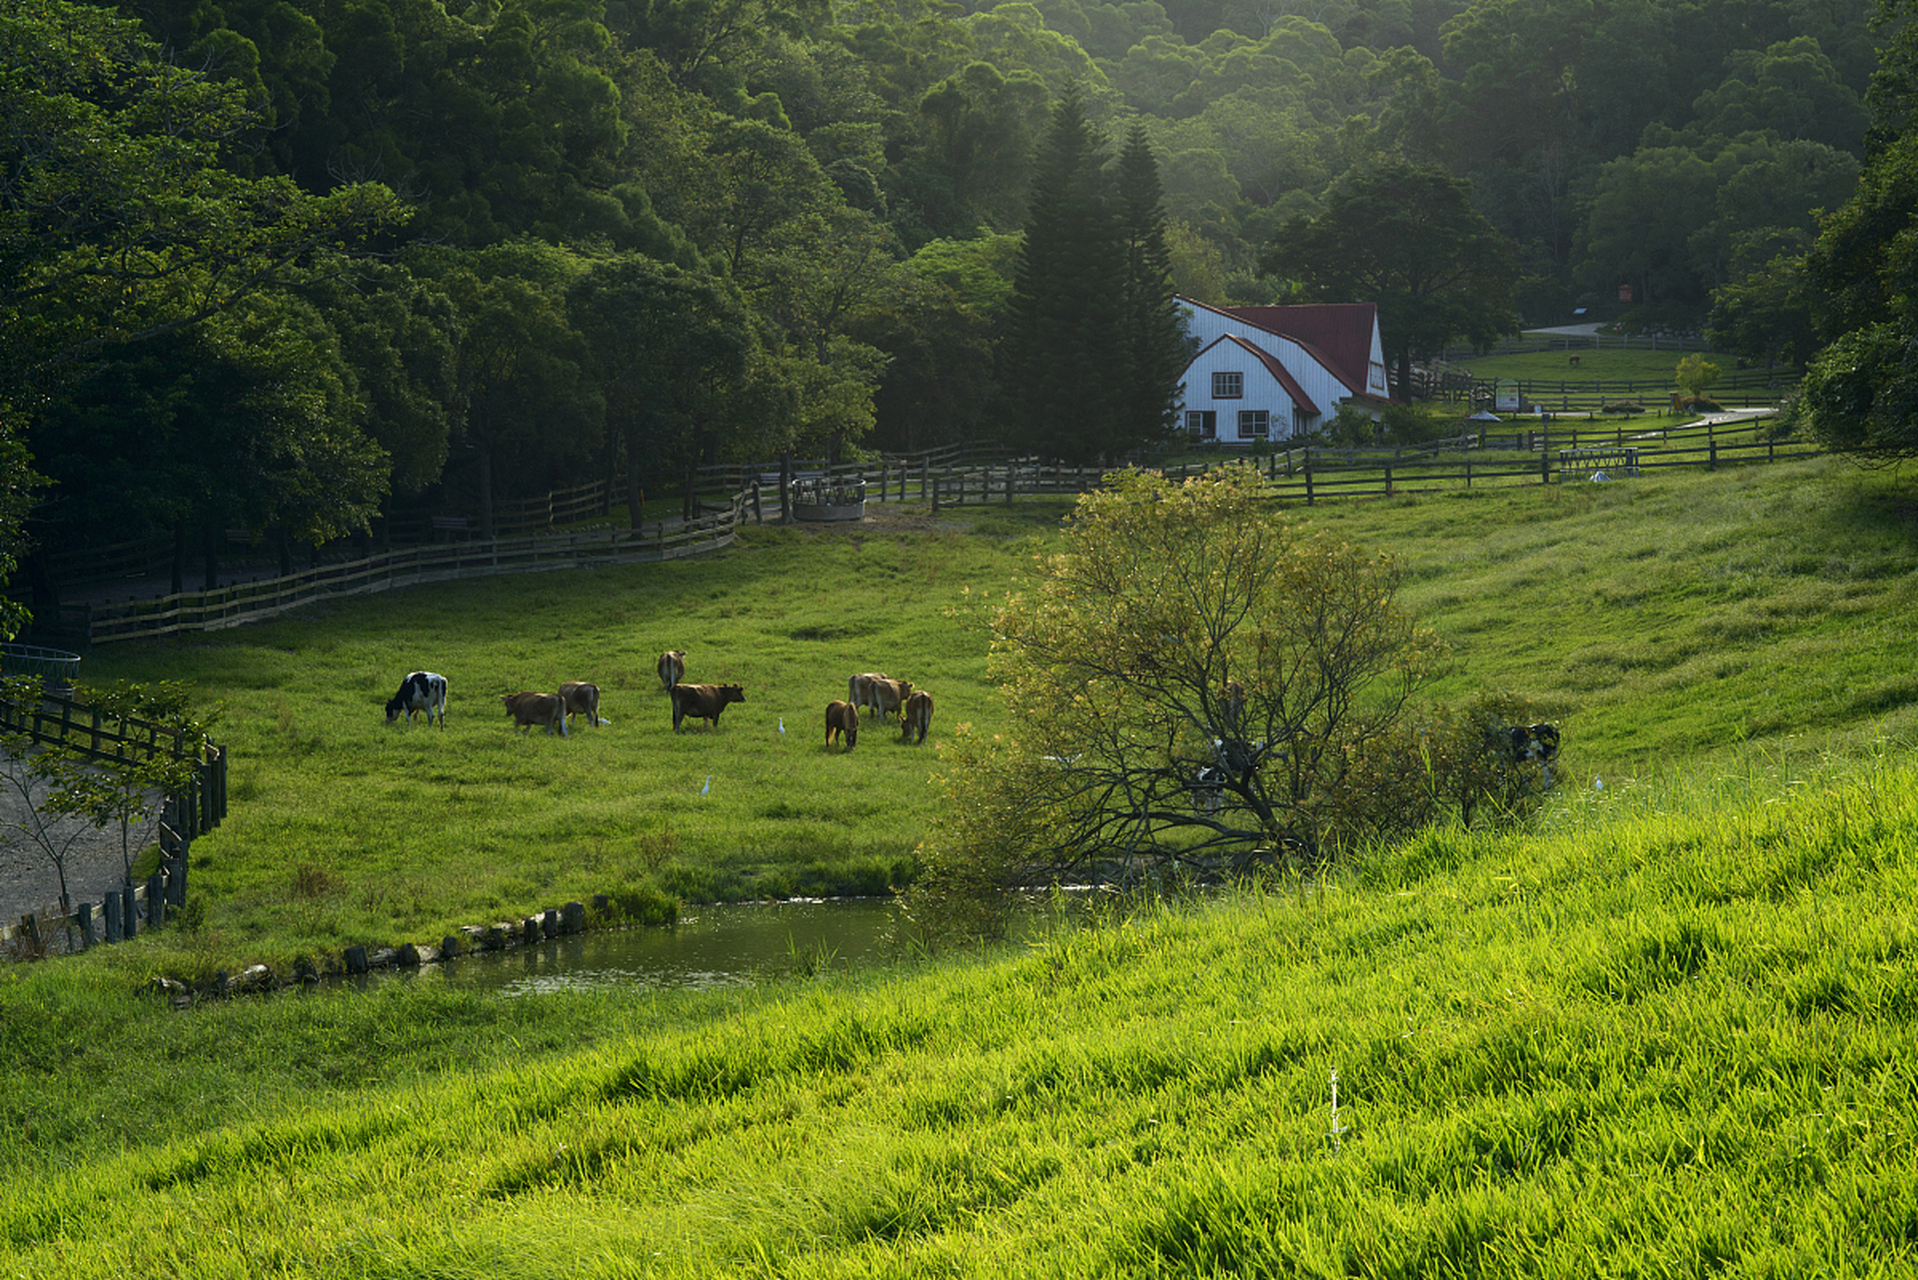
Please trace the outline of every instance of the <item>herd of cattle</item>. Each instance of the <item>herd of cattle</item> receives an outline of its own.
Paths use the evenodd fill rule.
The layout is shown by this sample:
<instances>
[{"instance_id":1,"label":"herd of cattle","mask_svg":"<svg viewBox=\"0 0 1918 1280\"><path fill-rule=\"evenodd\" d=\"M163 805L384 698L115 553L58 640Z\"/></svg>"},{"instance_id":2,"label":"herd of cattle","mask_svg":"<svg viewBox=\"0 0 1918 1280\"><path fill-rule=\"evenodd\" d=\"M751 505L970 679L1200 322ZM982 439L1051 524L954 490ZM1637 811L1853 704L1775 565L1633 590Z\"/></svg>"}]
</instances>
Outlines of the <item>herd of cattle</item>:
<instances>
[{"instance_id":1,"label":"herd of cattle","mask_svg":"<svg viewBox=\"0 0 1918 1280\"><path fill-rule=\"evenodd\" d=\"M934 705L929 692L879 673L862 673L848 678L848 701L830 701L825 712L825 744L830 749L837 738L845 752L854 749L863 712L871 711L882 724L890 714L898 716L904 742L924 743ZM589 682L568 681L554 693L523 691L502 695L502 702L517 731L524 732L539 724L550 735L569 736L569 721L578 716L595 725L612 723L599 715L599 687ZM676 649L659 655L656 668L662 688L669 693L674 732L689 718L704 720L714 729L726 705L747 701L741 684L684 684L686 654ZM429 724L445 725L448 683L442 674L423 670L409 673L385 707L389 724L403 716L410 722L423 713Z\"/></svg>"}]
</instances>

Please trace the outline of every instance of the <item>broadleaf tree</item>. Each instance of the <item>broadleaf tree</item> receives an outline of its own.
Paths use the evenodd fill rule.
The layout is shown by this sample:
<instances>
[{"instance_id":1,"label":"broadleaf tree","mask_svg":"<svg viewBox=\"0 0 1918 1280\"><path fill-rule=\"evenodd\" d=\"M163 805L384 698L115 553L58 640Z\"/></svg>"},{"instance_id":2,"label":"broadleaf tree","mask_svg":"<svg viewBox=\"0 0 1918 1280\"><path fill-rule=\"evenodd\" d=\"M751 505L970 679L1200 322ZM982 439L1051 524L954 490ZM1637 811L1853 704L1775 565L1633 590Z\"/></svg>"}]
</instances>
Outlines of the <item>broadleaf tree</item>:
<instances>
[{"instance_id":1,"label":"broadleaf tree","mask_svg":"<svg viewBox=\"0 0 1918 1280\"><path fill-rule=\"evenodd\" d=\"M1821 328L1829 343L1807 372L1795 410L1810 432L1832 448L1866 462L1895 463L1918 455L1918 128L1913 119L1918 100L1918 29L1911 20L1918 12L1915 0L1885 0L1880 11L1887 22L1898 22L1870 96L1876 126L1868 138L1871 148L1854 197L1826 219L1806 263L1810 277L1827 292L1828 306Z\"/></svg>"},{"instance_id":2,"label":"broadleaf tree","mask_svg":"<svg viewBox=\"0 0 1918 1280\"><path fill-rule=\"evenodd\" d=\"M1437 167L1392 156L1353 167L1332 185L1320 214L1293 217L1278 231L1260 260L1261 271L1297 282L1311 302L1375 302L1387 358L1394 368L1394 394L1408 399L1411 361L1436 354L1459 338L1483 347L1520 326L1510 292L1515 273L1514 256L1507 240L1472 206L1470 185Z\"/></svg>"},{"instance_id":3,"label":"broadleaf tree","mask_svg":"<svg viewBox=\"0 0 1918 1280\"><path fill-rule=\"evenodd\" d=\"M990 671L1004 693L1009 728L989 739L961 735L950 761L951 804L931 844L933 864L1005 884L1063 877L1124 880L1163 874L1240 875L1261 867L1317 862L1370 834L1395 814L1368 814L1350 789L1375 776L1374 756L1398 753L1398 728L1438 667L1443 648L1397 601L1399 565L1293 523L1273 509L1254 468L1231 466L1179 483L1137 468L1113 475L1107 487L1081 497L1066 527L1065 545L987 611L991 632Z\"/></svg>"}]
</instances>

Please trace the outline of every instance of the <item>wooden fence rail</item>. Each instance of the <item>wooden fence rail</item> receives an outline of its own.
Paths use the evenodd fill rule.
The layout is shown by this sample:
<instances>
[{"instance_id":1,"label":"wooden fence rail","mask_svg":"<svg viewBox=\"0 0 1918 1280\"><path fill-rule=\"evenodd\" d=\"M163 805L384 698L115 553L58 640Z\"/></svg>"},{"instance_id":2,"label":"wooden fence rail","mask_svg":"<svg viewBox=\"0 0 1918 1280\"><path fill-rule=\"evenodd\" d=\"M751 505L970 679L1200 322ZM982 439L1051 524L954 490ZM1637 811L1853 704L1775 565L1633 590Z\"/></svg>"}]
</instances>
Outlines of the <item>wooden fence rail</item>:
<instances>
[{"instance_id":1,"label":"wooden fence rail","mask_svg":"<svg viewBox=\"0 0 1918 1280\"><path fill-rule=\"evenodd\" d=\"M16 925L0 923L0 945L25 941L36 954L51 947L57 935L79 950L136 936L144 919L148 928L162 927L167 910L185 907L191 841L218 826L228 811L227 752L204 737L113 710L60 697L19 698L0 696L0 730L27 738L31 743L60 743L101 761L136 763L161 754L194 763L187 784L158 801L160 865L143 883L107 887L98 904L82 902L65 915L29 913Z\"/></svg>"},{"instance_id":2,"label":"wooden fence rail","mask_svg":"<svg viewBox=\"0 0 1918 1280\"><path fill-rule=\"evenodd\" d=\"M406 548L296 573L200 591L62 607L61 632L81 635L84 645L214 630L268 618L319 601L444 580L682 558L730 545L744 510L743 500L715 515L674 527L662 524L649 529L605 529L558 535L461 541Z\"/></svg>"}]
</instances>

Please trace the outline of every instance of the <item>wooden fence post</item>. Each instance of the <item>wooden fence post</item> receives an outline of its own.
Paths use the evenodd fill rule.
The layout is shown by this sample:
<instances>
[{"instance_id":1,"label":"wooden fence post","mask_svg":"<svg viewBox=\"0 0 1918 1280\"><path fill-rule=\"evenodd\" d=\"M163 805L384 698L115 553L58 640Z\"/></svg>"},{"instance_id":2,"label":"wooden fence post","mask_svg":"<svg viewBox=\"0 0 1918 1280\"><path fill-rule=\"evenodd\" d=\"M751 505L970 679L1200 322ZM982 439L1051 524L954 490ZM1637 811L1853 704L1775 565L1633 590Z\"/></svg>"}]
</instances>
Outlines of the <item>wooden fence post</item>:
<instances>
[{"instance_id":1,"label":"wooden fence post","mask_svg":"<svg viewBox=\"0 0 1918 1280\"><path fill-rule=\"evenodd\" d=\"M1305 481L1307 506L1312 506L1314 501L1312 460L1310 446L1305 451L1305 459L1303 471Z\"/></svg>"}]
</instances>

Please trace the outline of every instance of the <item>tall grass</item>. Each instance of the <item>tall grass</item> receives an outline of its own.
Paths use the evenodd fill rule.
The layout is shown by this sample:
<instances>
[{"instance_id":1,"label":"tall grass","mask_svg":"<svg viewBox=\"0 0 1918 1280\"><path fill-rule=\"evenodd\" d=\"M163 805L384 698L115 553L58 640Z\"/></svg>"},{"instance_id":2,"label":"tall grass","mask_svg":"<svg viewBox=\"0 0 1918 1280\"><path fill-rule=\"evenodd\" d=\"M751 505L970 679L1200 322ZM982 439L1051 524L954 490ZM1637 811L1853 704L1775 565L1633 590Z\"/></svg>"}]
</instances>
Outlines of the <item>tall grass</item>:
<instances>
[{"instance_id":1,"label":"tall grass","mask_svg":"<svg viewBox=\"0 0 1918 1280\"><path fill-rule=\"evenodd\" d=\"M66 1086L7 1084L11 1120L60 1098L70 1132L0 1130L0 1256L17 1276L97 1275L102 1257L137 1274L212 1276L715 1276L1441 1275L1908 1274L1918 1236L1913 930L1906 909L1918 871L1918 769L1889 755L1803 768L1748 749L1702 780L1654 780L1564 794L1537 835L1437 831L1322 880L1246 891L1211 906L1163 906L1023 949L931 970L842 976L713 997L560 994L535 1002L469 1002L422 992L259 1002L152 1021L146 1051L175 1052L206 1105L198 1132L179 1118L82 1137L80 1116L110 1111L122 1095L80 1072ZM428 1017L473 1065L438 1075L358 1050L307 1080L306 1055L399 1015ZM35 998L54 1017L60 1002L42 971L0 986L10 1029ZM227 1068L187 1047L224 1040L250 1059ZM276 1055L243 1046L271 1024L292 1036Z\"/></svg>"}]
</instances>

